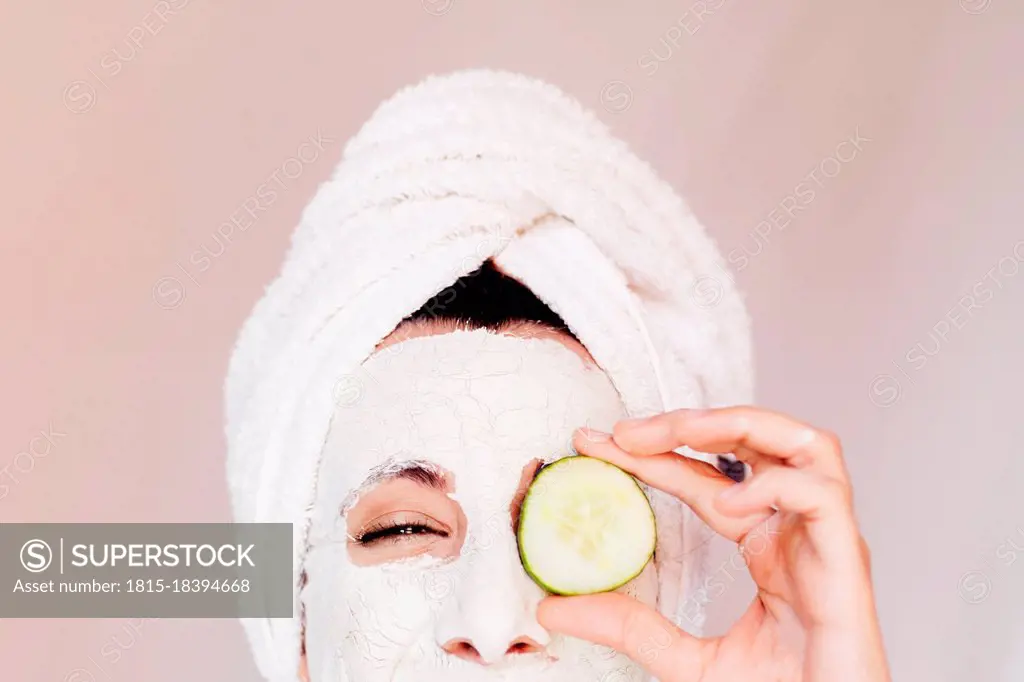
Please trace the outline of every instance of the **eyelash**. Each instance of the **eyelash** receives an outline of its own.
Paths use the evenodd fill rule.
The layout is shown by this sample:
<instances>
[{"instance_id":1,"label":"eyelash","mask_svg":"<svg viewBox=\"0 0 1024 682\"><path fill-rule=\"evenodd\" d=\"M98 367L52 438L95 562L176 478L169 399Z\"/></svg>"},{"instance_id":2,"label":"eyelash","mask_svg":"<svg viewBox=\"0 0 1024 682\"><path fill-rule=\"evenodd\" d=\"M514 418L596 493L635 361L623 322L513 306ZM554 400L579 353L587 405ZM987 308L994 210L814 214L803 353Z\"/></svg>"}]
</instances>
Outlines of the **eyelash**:
<instances>
[{"instance_id":1,"label":"eyelash","mask_svg":"<svg viewBox=\"0 0 1024 682\"><path fill-rule=\"evenodd\" d=\"M399 542L410 535L423 535L428 534L446 538L450 536L448 532L421 523L394 522L371 526L360 533L354 540L359 544L365 546L383 542Z\"/></svg>"}]
</instances>

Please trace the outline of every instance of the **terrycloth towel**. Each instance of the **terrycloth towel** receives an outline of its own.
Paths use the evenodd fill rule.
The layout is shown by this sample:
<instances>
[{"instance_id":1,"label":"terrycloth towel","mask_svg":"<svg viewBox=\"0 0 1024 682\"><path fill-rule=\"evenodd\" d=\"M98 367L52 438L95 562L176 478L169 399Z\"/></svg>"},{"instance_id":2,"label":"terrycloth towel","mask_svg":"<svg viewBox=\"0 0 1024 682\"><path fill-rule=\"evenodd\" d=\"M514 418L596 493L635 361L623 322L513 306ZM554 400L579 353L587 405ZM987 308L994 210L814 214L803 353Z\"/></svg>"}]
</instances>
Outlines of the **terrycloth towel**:
<instances>
[{"instance_id":1,"label":"terrycloth towel","mask_svg":"<svg viewBox=\"0 0 1024 682\"><path fill-rule=\"evenodd\" d=\"M360 365L400 320L489 258L528 287L562 317L609 376L633 417L682 407L717 406L751 402L753 378L748 315L715 246L679 196L585 108L553 86L513 73L475 70L431 77L385 101L345 148L341 162L304 211L279 277L270 285L240 332L226 382L228 476L236 521L294 523L295 618L243 620L262 674L274 682L295 681L300 652L299 584L317 465L338 396L360 390ZM686 506L656 490L654 504L660 533L657 550L662 612L693 633L700 633L704 615L698 591L704 580L703 558L710 531Z\"/></svg>"}]
</instances>

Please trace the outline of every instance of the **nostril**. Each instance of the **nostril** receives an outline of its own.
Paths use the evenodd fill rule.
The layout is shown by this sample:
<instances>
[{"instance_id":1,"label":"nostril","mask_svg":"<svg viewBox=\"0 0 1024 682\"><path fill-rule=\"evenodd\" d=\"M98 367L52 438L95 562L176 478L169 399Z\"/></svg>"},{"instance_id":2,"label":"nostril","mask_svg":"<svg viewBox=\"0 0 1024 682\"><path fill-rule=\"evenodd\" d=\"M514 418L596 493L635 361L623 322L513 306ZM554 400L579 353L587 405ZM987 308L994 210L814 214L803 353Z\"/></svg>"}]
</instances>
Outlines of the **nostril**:
<instances>
[{"instance_id":1,"label":"nostril","mask_svg":"<svg viewBox=\"0 0 1024 682\"><path fill-rule=\"evenodd\" d=\"M513 642L506 651L506 655L536 653L542 651L543 648L535 641L528 637L520 637Z\"/></svg>"},{"instance_id":2,"label":"nostril","mask_svg":"<svg viewBox=\"0 0 1024 682\"><path fill-rule=\"evenodd\" d=\"M470 641L463 639L457 639L447 642L442 648L444 651L461 659L483 665L484 662L480 654Z\"/></svg>"},{"instance_id":3,"label":"nostril","mask_svg":"<svg viewBox=\"0 0 1024 682\"><path fill-rule=\"evenodd\" d=\"M481 665L488 665L488 662L470 640L461 638L450 640L441 647L447 653L464 660ZM504 655L532 654L543 652L545 648L529 637L523 636L514 640L505 650Z\"/></svg>"}]
</instances>

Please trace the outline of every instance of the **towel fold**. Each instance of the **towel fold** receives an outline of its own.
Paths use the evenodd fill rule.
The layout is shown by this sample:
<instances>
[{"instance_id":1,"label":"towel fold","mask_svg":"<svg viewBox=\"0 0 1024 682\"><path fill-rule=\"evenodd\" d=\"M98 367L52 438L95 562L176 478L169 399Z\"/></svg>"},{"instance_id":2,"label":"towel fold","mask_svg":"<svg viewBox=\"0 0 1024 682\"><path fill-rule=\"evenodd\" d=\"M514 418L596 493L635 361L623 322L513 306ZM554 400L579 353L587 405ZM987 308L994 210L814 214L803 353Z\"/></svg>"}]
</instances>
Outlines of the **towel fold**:
<instances>
[{"instance_id":1,"label":"towel fold","mask_svg":"<svg viewBox=\"0 0 1024 682\"><path fill-rule=\"evenodd\" d=\"M296 614L293 619L242 619L262 674L272 682L296 681L301 639L298 590L318 461L340 390L359 391L359 366L404 317L488 259L524 284L561 316L610 377L631 416L641 416L676 408L746 403L752 401L753 377L748 314L716 247L677 194L580 104L549 84L513 73L475 70L428 78L385 101L345 147L341 162L303 212L281 271L245 322L232 355L225 388L228 476L235 520L242 522L289 522L295 524L294 575ZM661 611L687 630L698 634L703 624L703 555L711 532L684 504L655 490L653 500L659 527L658 561Z\"/></svg>"}]
</instances>

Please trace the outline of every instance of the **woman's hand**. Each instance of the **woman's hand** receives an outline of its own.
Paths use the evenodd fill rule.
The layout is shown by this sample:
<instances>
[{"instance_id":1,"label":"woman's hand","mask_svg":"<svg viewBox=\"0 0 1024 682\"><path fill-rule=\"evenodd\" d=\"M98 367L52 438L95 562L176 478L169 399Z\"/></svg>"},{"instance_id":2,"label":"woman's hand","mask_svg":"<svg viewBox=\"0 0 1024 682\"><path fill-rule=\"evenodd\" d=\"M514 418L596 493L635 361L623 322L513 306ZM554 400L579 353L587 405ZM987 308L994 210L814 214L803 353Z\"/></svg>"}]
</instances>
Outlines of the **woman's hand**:
<instances>
[{"instance_id":1,"label":"woman's hand","mask_svg":"<svg viewBox=\"0 0 1024 682\"><path fill-rule=\"evenodd\" d=\"M721 638L695 639L640 602L618 593L548 598L539 606L538 617L545 628L612 647L636 660L662 682L889 682L890 678L875 608L867 548L858 531L852 507L852 493L837 437L777 413L748 406L705 410L679 410L644 419L619 422L612 436L592 431L578 431L574 442L579 452L612 462L650 485L674 495L690 506L712 529L743 546L747 536L768 528L768 548L744 554L758 594L744 616ZM753 477L737 485L710 465L671 452L682 445L704 453L732 453L752 466Z\"/></svg>"}]
</instances>

